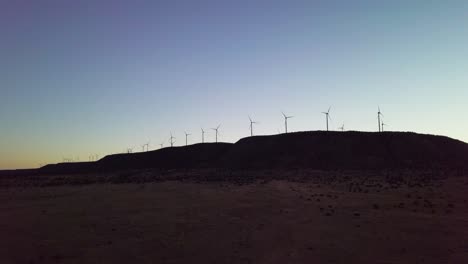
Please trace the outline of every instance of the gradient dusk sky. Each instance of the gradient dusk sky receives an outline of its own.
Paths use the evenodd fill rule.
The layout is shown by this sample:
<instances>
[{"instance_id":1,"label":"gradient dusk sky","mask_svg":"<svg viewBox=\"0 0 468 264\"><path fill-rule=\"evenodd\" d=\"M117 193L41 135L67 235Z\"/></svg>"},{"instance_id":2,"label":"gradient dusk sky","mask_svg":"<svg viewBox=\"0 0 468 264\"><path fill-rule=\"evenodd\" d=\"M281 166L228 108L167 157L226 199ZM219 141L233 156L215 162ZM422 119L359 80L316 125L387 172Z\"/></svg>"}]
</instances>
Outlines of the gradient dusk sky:
<instances>
[{"instance_id":1,"label":"gradient dusk sky","mask_svg":"<svg viewBox=\"0 0 468 264\"><path fill-rule=\"evenodd\" d=\"M158 148L162 142L167 146L170 132L174 132L177 146L185 143L184 130L191 133L189 143L201 141L200 126L207 130L221 123L220 141L233 142L250 134L248 114L261 123L254 127L254 134L274 134L284 130L281 111L294 116L289 122L290 131L325 130L324 112L331 106L331 128L335 130L344 123L347 130L377 131L377 106L381 107L388 130L440 134L468 142L468 1L399 1L225 1L53 0L3 0L0 7L0 169L36 167L40 164L61 162L64 157L86 162L91 154L104 155L123 151L130 146L141 152L141 145L150 140L150 149ZM209 142L215 139L211 129L205 137Z\"/></svg>"}]
</instances>

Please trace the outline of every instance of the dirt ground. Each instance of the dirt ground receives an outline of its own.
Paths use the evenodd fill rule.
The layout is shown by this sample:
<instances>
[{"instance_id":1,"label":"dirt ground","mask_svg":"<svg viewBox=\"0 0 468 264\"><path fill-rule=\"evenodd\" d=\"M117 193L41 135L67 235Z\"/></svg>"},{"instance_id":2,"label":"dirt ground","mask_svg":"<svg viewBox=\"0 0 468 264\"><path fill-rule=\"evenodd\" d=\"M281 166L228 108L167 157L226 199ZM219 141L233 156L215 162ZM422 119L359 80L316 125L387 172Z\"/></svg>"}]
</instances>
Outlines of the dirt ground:
<instances>
[{"instance_id":1,"label":"dirt ground","mask_svg":"<svg viewBox=\"0 0 468 264\"><path fill-rule=\"evenodd\" d=\"M258 181L240 185L228 182L207 182L203 183L172 181L114 184L110 183L37 187L12 186L0 189L0 263L282 263L468 263L468 177L450 177L436 181L417 185L396 184L379 178L359 182L355 180L322 182L306 181L299 182L282 180Z\"/></svg>"}]
</instances>

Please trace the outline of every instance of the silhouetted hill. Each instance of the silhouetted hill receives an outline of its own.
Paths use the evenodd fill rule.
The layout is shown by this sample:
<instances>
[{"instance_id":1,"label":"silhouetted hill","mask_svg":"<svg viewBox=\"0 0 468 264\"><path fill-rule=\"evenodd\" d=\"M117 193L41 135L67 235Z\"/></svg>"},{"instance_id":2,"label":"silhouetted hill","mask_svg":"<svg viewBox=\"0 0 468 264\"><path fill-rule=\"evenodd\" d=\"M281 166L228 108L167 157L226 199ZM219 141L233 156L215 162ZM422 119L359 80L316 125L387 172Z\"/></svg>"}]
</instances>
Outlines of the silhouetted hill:
<instances>
[{"instance_id":1,"label":"silhouetted hill","mask_svg":"<svg viewBox=\"0 0 468 264\"><path fill-rule=\"evenodd\" d=\"M122 154L107 156L97 162L99 168L104 170L111 169L144 168L163 168L167 169L174 168L200 168L217 167L221 165L218 163L219 157L223 156L230 148L234 144L230 143L202 143L180 147L172 147L164 148L159 150L129 154Z\"/></svg>"},{"instance_id":2,"label":"silhouetted hill","mask_svg":"<svg viewBox=\"0 0 468 264\"><path fill-rule=\"evenodd\" d=\"M386 132L382 133L364 132L335 132L316 131L312 132L301 132L268 136L259 136L242 139L235 144L226 155L222 157L224 166L236 168L305 168L328 169L370 169L393 168L459 168L468 166L468 144L447 137L419 134L407 132Z\"/></svg>"},{"instance_id":3,"label":"silhouetted hill","mask_svg":"<svg viewBox=\"0 0 468 264\"><path fill-rule=\"evenodd\" d=\"M181 147L169 147L153 151L125 154L117 154L107 156L97 162L69 163L51 164L39 169L41 173L72 173L95 172L101 172L132 169L155 168L169 169L182 168L206 168L219 167L218 161L220 156L221 158L233 144L231 143L205 143L203 144L197 144Z\"/></svg>"},{"instance_id":4,"label":"silhouetted hill","mask_svg":"<svg viewBox=\"0 0 468 264\"><path fill-rule=\"evenodd\" d=\"M336 132L314 131L312 132L300 132L268 136L257 136L240 139L236 144L226 143L212 143L196 144L183 147L164 148L159 150L129 154L122 154L110 155L96 162L68 163L52 164L39 169L39 173L74 173L101 172L132 169L153 168L169 169L198 168L266 169L283 168L348 169L394 169L403 168L426 169L432 168L445 169L468 168L468 144L443 136L426 135L406 132L386 132L382 133L366 132Z\"/></svg>"}]
</instances>

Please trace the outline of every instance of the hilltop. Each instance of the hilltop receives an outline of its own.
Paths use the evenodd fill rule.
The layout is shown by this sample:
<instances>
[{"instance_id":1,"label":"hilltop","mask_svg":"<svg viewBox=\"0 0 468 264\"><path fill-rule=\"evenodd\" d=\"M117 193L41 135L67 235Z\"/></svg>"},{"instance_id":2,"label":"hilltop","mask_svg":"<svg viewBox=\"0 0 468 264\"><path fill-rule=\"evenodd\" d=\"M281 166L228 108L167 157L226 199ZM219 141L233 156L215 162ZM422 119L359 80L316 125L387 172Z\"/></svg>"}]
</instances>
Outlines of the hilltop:
<instances>
[{"instance_id":1,"label":"hilltop","mask_svg":"<svg viewBox=\"0 0 468 264\"><path fill-rule=\"evenodd\" d=\"M224 164L233 167L258 168L304 168L327 169L370 169L393 168L459 168L468 166L468 144L447 137L403 132L339 132L313 131L315 132L302 132L269 136L264 136L245 138L237 142L223 158Z\"/></svg>"}]
</instances>

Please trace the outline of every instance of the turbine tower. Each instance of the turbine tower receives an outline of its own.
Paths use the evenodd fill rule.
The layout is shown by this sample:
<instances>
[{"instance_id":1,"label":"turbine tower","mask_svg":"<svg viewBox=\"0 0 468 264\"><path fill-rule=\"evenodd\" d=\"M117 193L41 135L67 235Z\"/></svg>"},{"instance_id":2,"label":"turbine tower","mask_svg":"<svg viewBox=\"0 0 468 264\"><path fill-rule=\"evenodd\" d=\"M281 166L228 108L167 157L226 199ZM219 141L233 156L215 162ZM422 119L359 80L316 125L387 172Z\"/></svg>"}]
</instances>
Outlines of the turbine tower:
<instances>
[{"instance_id":1,"label":"turbine tower","mask_svg":"<svg viewBox=\"0 0 468 264\"><path fill-rule=\"evenodd\" d=\"M149 151L149 149L150 141L149 141L145 144L146 146L146 150Z\"/></svg>"},{"instance_id":2,"label":"turbine tower","mask_svg":"<svg viewBox=\"0 0 468 264\"><path fill-rule=\"evenodd\" d=\"M285 115L282 111L282 115L284 116L285 122L285 133L289 133L288 132L287 120L290 118L293 118L293 116L289 116Z\"/></svg>"},{"instance_id":3,"label":"turbine tower","mask_svg":"<svg viewBox=\"0 0 468 264\"><path fill-rule=\"evenodd\" d=\"M216 134L215 139L216 144L218 141L218 132L219 128L221 125L222 124L218 125L216 128L212 128L212 130L214 130Z\"/></svg>"},{"instance_id":4,"label":"turbine tower","mask_svg":"<svg viewBox=\"0 0 468 264\"><path fill-rule=\"evenodd\" d=\"M146 148L146 151L149 151L149 146L150 142L148 140L148 142L142 145L142 151L144 152Z\"/></svg>"},{"instance_id":5,"label":"turbine tower","mask_svg":"<svg viewBox=\"0 0 468 264\"><path fill-rule=\"evenodd\" d=\"M174 143L175 143L174 139L176 138L174 137L173 136L171 131L170 136L170 144L172 148Z\"/></svg>"},{"instance_id":6,"label":"turbine tower","mask_svg":"<svg viewBox=\"0 0 468 264\"><path fill-rule=\"evenodd\" d=\"M384 126L388 125L386 124L382 121L381 128L381 132L384 132Z\"/></svg>"},{"instance_id":7,"label":"turbine tower","mask_svg":"<svg viewBox=\"0 0 468 264\"><path fill-rule=\"evenodd\" d=\"M255 121L252 121L251 117L249 115L250 124L250 128L251 136L253 136L253 124L257 124L259 122Z\"/></svg>"},{"instance_id":8,"label":"turbine tower","mask_svg":"<svg viewBox=\"0 0 468 264\"><path fill-rule=\"evenodd\" d=\"M339 129L343 132L345 128L344 127L344 122L341 127L337 128Z\"/></svg>"},{"instance_id":9,"label":"turbine tower","mask_svg":"<svg viewBox=\"0 0 468 264\"><path fill-rule=\"evenodd\" d=\"M383 118L383 115L380 110L380 107L378 107L378 114L377 112L378 116L378 122L379 132L380 132L382 131L381 126L381 115Z\"/></svg>"},{"instance_id":10,"label":"turbine tower","mask_svg":"<svg viewBox=\"0 0 468 264\"><path fill-rule=\"evenodd\" d=\"M202 143L204 143L204 138L205 132L203 128L201 128L202 136Z\"/></svg>"},{"instance_id":11,"label":"turbine tower","mask_svg":"<svg viewBox=\"0 0 468 264\"><path fill-rule=\"evenodd\" d=\"M188 144L188 136L192 134L186 133L188 132L184 131L185 135L186 143L186 147Z\"/></svg>"},{"instance_id":12,"label":"turbine tower","mask_svg":"<svg viewBox=\"0 0 468 264\"><path fill-rule=\"evenodd\" d=\"M326 131L329 131L329 122L327 121L331 120L329 113L330 113L331 107L332 106L330 106L327 112L323 112L321 113L325 114L326 118Z\"/></svg>"}]
</instances>

